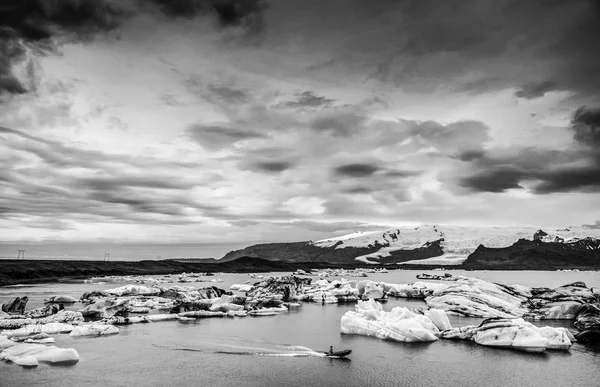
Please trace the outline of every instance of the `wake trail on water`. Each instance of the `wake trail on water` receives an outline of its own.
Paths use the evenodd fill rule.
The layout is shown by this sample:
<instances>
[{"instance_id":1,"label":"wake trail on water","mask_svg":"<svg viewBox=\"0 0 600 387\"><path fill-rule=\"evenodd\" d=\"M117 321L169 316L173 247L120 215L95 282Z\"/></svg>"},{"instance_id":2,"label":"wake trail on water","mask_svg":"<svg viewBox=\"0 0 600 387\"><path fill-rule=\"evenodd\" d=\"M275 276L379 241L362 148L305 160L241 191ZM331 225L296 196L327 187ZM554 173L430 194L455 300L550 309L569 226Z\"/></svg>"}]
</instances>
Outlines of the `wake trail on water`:
<instances>
[{"instance_id":1,"label":"wake trail on water","mask_svg":"<svg viewBox=\"0 0 600 387\"><path fill-rule=\"evenodd\" d=\"M198 352L246 356L284 357L325 357L326 355L322 352L318 352L308 347L291 345L277 345L277 349L269 348L244 346L219 343L204 342L199 344L206 344L198 347L168 347L155 345L155 346L172 350L192 352Z\"/></svg>"}]
</instances>

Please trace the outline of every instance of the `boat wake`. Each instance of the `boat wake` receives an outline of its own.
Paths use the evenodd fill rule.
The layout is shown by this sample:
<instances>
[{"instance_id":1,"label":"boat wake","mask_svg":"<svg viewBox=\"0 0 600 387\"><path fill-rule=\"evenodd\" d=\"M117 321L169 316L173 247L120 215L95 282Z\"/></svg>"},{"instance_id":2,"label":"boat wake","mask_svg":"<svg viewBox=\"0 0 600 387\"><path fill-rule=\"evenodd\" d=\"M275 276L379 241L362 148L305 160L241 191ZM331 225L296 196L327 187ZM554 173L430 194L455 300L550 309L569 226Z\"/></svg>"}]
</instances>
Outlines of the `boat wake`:
<instances>
[{"instance_id":1,"label":"boat wake","mask_svg":"<svg viewBox=\"0 0 600 387\"><path fill-rule=\"evenodd\" d=\"M323 352L319 352L307 347L291 345L275 345L276 348L254 347L219 343L203 342L195 342L198 345L181 347L177 346L173 347L161 347L177 351L200 352L232 355L247 356L282 357L327 357Z\"/></svg>"}]
</instances>

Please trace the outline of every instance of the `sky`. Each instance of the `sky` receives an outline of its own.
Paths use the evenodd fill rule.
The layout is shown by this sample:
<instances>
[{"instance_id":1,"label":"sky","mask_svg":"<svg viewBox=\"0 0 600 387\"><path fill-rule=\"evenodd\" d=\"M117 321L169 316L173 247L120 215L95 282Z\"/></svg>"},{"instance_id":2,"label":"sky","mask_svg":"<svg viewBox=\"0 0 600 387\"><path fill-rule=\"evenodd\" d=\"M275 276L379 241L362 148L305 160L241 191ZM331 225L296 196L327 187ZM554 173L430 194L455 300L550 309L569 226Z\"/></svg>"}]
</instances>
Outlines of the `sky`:
<instances>
[{"instance_id":1,"label":"sky","mask_svg":"<svg viewBox=\"0 0 600 387\"><path fill-rule=\"evenodd\" d=\"M358 0L80 0L28 1L10 0L0 10L0 246L0 255L9 255L21 245L47 255L101 255L106 248L125 257L186 256L219 257L230 250L256 243L315 240L357 231L426 223L483 226L600 227L600 49L600 2L588 0L452 0L442 1Z\"/></svg>"}]
</instances>

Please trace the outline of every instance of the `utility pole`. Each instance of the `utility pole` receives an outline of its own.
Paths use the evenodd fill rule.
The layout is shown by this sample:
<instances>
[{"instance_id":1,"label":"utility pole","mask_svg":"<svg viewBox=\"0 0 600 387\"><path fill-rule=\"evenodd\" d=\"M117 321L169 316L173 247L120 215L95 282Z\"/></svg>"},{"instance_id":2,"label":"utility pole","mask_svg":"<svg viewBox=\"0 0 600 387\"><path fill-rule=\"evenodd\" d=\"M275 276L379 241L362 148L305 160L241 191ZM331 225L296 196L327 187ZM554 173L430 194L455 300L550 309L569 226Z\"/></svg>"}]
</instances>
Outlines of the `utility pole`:
<instances>
[{"instance_id":1,"label":"utility pole","mask_svg":"<svg viewBox=\"0 0 600 387\"><path fill-rule=\"evenodd\" d=\"M104 262L108 262L109 261L110 255L109 253L105 253L104 258Z\"/></svg>"},{"instance_id":2,"label":"utility pole","mask_svg":"<svg viewBox=\"0 0 600 387\"><path fill-rule=\"evenodd\" d=\"M25 257L25 250L23 250L19 249L18 251L18 255L17 259L21 259L21 257L24 261Z\"/></svg>"}]
</instances>

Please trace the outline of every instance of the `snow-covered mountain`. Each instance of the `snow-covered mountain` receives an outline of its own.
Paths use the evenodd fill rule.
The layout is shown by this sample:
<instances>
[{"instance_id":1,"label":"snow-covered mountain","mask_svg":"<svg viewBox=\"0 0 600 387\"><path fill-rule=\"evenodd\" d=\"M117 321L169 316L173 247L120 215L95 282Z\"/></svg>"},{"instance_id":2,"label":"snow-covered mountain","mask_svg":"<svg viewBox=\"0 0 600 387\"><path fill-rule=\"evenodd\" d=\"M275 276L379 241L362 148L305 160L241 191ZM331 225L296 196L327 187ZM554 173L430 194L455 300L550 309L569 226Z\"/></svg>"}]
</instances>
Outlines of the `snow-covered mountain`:
<instances>
[{"instance_id":1,"label":"snow-covered mountain","mask_svg":"<svg viewBox=\"0 0 600 387\"><path fill-rule=\"evenodd\" d=\"M383 263L384 258L390 257L402 250L412 250L430 247L432 243L437 242L441 248L443 254L429 258L401 262L405 264L419 263L424 264L460 264L481 245L490 248L508 248L521 239L560 243L571 243L588 240L585 248L594 249L600 236L600 230L578 227L542 230L525 227L520 228L510 227L471 227L422 225L417 227L402 227L377 231L359 232L313 242L314 246L337 249L352 248L368 248L376 251L355 257L355 260L374 264Z\"/></svg>"}]
</instances>

